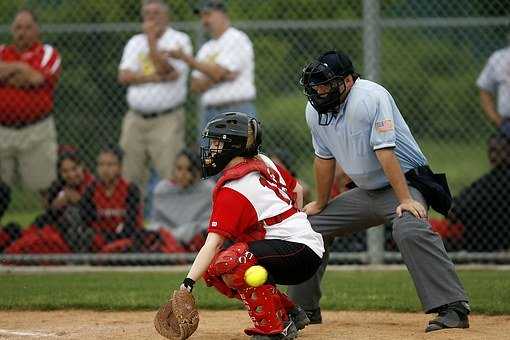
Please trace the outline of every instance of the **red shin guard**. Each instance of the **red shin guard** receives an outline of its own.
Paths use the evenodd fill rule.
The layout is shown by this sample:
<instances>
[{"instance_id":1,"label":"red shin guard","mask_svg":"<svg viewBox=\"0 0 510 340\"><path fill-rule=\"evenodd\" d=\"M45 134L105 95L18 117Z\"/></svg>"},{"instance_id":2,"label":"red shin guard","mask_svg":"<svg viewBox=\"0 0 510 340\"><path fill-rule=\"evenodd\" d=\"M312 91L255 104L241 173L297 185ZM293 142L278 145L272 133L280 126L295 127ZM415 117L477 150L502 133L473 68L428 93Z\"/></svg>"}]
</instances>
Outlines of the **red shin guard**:
<instances>
[{"instance_id":1,"label":"red shin guard","mask_svg":"<svg viewBox=\"0 0 510 340\"><path fill-rule=\"evenodd\" d=\"M246 270L257 263L257 258L250 252L247 243L236 243L224 251L221 252L216 255L204 276L207 286L213 286L221 293L229 297L235 297L241 299L247 308L251 319L254 324L254 328L245 329L245 333L249 335L272 335L284 332L284 325L288 318L288 314L296 305L283 293L278 290L275 285L267 284L257 287L251 287L246 284L244 277Z\"/></svg>"},{"instance_id":2,"label":"red shin guard","mask_svg":"<svg viewBox=\"0 0 510 340\"><path fill-rule=\"evenodd\" d=\"M287 312L282 304L279 291L274 285L266 284L261 286L241 289L239 291L240 298L248 309L250 317L254 324L254 328L245 329L245 333L248 335L255 335L259 334L264 335L270 335L282 333L284 329L284 322L288 320Z\"/></svg>"},{"instance_id":3,"label":"red shin guard","mask_svg":"<svg viewBox=\"0 0 510 340\"><path fill-rule=\"evenodd\" d=\"M205 282L208 287L214 287L217 291L226 296L230 298L239 298L238 294L236 290L231 288L225 284L221 277L215 276L210 275L208 270L203 276Z\"/></svg>"},{"instance_id":4,"label":"red shin guard","mask_svg":"<svg viewBox=\"0 0 510 340\"><path fill-rule=\"evenodd\" d=\"M282 292L277 289L277 291L280 297L281 302L283 307L286 311L288 313L296 307L295 303L291 300L290 299L286 294Z\"/></svg>"}]
</instances>

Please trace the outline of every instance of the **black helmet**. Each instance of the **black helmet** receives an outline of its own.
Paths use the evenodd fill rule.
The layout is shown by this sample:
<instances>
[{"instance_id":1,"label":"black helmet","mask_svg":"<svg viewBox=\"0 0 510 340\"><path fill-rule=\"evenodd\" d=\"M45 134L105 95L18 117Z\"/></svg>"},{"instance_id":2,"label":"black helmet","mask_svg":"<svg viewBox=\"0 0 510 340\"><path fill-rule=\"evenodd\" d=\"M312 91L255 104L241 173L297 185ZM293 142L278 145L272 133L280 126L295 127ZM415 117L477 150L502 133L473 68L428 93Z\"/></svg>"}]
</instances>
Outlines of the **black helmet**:
<instances>
[{"instance_id":1,"label":"black helmet","mask_svg":"<svg viewBox=\"0 0 510 340\"><path fill-rule=\"evenodd\" d=\"M262 141L262 133L260 123L254 118L245 113L237 112L227 112L215 116L206 126L203 132L203 138L206 139L201 148L202 176L204 179L217 174L222 171L229 162L236 156L247 157L252 157L258 154L260 145ZM247 149L248 136L248 132L250 125L254 132L254 143ZM223 143L221 146L214 148L211 144L211 140L217 140Z\"/></svg>"},{"instance_id":2,"label":"black helmet","mask_svg":"<svg viewBox=\"0 0 510 340\"><path fill-rule=\"evenodd\" d=\"M325 115L327 121L327 114L332 112L332 115L336 115L338 107L341 103L340 98L342 94L338 90L340 82L343 82L344 78L351 74L354 74L354 67L349 57L344 52L328 51L304 67L300 80L300 84L304 87L304 92L311 104L319 112L319 125L328 125L330 121L324 124L323 116ZM327 94L319 95L313 87L319 85L328 83L332 86Z\"/></svg>"}]
</instances>

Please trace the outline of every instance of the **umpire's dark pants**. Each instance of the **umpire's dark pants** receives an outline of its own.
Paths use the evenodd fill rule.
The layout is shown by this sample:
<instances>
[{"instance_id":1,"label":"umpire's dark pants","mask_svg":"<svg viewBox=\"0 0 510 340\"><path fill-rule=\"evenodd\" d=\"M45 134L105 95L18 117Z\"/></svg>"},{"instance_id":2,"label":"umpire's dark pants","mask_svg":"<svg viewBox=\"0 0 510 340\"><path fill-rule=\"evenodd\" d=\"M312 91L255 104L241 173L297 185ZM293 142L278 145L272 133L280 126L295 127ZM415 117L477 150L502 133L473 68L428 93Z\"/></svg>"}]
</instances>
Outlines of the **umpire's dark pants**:
<instances>
[{"instance_id":1,"label":"umpire's dark pants","mask_svg":"<svg viewBox=\"0 0 510 340\"><path fill-rule=\"evenodd\" d=\"M431 312L438 307L456 301L469 301L466 293L455 271L454 266L447 254L441 239L431 228L427 220L417 218L406 211L401 217L397 217L395 210L399 203L392 188L371 191L355 188L341 195L330 203L320 214L309 217L312 227L323 235L326 251L323 258L323 262L316 274L309 280L299 285L289 286L289 295L298 304L307 310L318 308L321 295L320 283L328 262L329 249L335 237L347 235L374 226L380 225L388 221L393 221L393 237L401 252L404 261L412 277L419 297L425 312ZM420 192L414 188L410 187L411 194L414 199L425 205L424 199Z\"/></svg>"}]
</instances>

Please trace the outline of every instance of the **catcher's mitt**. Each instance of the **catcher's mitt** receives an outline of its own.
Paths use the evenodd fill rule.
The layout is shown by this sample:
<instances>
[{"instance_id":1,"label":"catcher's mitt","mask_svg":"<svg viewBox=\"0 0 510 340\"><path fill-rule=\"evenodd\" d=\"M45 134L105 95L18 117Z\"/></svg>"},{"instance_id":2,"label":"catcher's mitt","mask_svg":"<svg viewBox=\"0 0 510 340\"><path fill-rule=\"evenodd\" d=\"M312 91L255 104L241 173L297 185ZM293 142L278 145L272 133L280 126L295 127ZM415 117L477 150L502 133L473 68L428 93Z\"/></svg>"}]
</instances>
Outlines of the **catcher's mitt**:
<instances>
[{"instance_id":1,"label":"catcher's mitt","mask_svg":"<svg viewBox=\"0 0 510 340\"><path fill-rule=\"evenodd\" d=\"M192 335L198 327L199 319L198 311L196 307L195 300L192 294L185 290L175 290L172 295L172 297L167 303L160 307L155 317L154 322L155 327L159 334L169 339L186 339Z\"/></svg>"}]
</instances>

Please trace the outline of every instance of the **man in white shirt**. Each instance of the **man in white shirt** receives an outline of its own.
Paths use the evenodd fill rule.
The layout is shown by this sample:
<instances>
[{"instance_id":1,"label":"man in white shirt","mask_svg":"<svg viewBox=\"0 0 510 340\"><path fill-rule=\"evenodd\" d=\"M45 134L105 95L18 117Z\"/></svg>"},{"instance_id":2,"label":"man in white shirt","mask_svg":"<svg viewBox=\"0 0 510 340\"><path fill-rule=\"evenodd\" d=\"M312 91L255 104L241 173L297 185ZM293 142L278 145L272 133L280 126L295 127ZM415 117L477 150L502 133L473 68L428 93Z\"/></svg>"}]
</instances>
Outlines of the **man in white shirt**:
<instances>
[{"instance_id":1,"label":"man in white shirt","mask_svg":"<svg viewBox=\"0 0 510 340\"><path fill-rule=\"evenodd\" d=\"M201 16L201 21L205 31L211 35L211 39L202 46L195 57L181 49L170 52L171 56L182 60L192 68L191 90L196 93L201 93L201 104L203 108L203 112L200 118L200 132L204 128L206 123L219 113L231 111L240 112L245 112L255 117L256 113L254 102L256 95L254 80L254 55L252 43L245 33L235 28L230 26L230 21L224 3L220 0L204 0L194 12Z\"/></svg>"},{"instance_id":2,"label":"man in white shirt","mask_svg":"<svg viewBox=\"0 0 510 340\"><path fill-rule=\"evenodd\" d=\"M141 13L143 20L143 33L133 36L125 47L119 69L118 81L122 84L128 86L127 99L129 109L123 121L120 143L125 152L123 176L143 188L148 178L149 161L151 161L159 176L163 178L171 177L177 152L184 147L185 114L182 106L187 96L187 78L189 69L186 63L169 57L167 51L174 49L181 49L187 53L192 53L192 45L188 35L169 27L169 7L161 0L144 0Z\"/></svg>"},{"instance_id":3,"label":"man in white shirt","mask_svg":"<svg viewBox=\"0 0 510 340\"><path fill-rule=\"evenodd\" d=\"M496 51L492 54L478 78L476 83L480 90L480 99L482 107L488 119L493 123L508 137L510 137L510 46Z\"/></svg>"}]
</instances>

